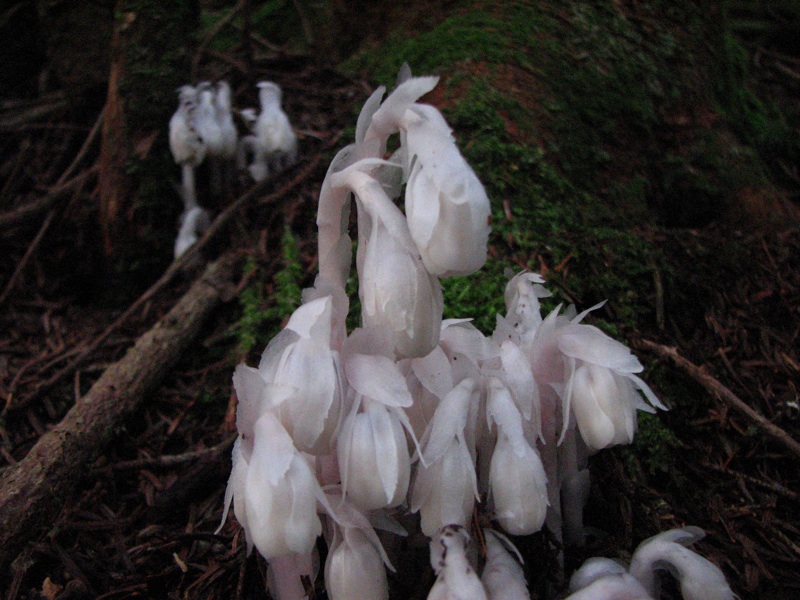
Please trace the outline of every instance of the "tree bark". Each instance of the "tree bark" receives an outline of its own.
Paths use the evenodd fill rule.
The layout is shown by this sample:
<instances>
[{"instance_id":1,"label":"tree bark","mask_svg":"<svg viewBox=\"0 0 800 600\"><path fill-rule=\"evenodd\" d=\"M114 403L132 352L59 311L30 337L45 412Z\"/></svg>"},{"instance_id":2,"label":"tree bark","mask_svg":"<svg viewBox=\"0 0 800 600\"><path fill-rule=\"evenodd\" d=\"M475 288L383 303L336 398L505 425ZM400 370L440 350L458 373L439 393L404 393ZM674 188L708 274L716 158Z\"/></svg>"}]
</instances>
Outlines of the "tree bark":
<instances>
[{"instance_id":1,"label":"tree bark","mask_svg":"<svg viewBox=\"0 0 800 600\"><path fill-rule=\"evenodd\" d=\"M210 313L233 293L232 277L238 261L232 252L212 263L170 312L137 342L120 361L109 367L92 387L72 408L57 426L41 437L24 459L7 469L0 478L0 573L19 554L29 540L34 539L50 526L91 464L114 437L127 418L137 409L149 392L157 386L196 337Z\"/></svg>"},{"instance_id":2,"label":"tree bark","mask_svg":"<svg viewBox=\"0 0 800 600\"><path fill-rule=\"evenodd\" d=\"M169 203L176 196L170 184L175 175L167 139L168 120L177 106L176 88L185 83L190 64L190 45L199 13L196 0L118 0L114 10L115 17L99 165L99 217L105 255L111 264L124 264L132 259L146 260L156 242L174 238L174 229L153 231L153 226L165 223L165 215L177 216L180 202Z\"/></svg>"}]
</instances>

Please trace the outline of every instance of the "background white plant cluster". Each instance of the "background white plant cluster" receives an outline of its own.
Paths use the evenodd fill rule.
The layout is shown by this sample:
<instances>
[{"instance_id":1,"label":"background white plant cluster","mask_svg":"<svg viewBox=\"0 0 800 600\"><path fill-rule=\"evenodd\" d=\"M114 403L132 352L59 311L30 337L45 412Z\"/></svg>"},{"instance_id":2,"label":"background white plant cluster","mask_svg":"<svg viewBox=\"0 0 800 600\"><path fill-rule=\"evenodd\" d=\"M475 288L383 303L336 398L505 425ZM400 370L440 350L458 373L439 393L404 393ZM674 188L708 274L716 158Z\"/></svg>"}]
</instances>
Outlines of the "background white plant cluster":
<instances>
[{"instance_id":1,"label":"background white plant cluster","mask_svg":"<svg viewBox=\"0 0 800 600\"><path fill-rule=\"evenodd\" d=\"M301 576L314 578L316 538L324 533L329 548L323 576L331 599L389 598L386 569L394 569L375 529L398 535L407 534L393 516L419 513L419 529L431 539L431 561L438 578L428 598L527 598L526 582L506 534L526 535L547 526L559 541L578 544L583 536L582 513L588 490L587 456L603 448L633 441L637 411L664 407L637 374L644 368L626 347L583 321L587 313L559 307L542 319L538 300L547 295L542 277L525 271L510 278L505 294L506 316L498 315L496 330L487 337L464 319L444 320L440 278L473 274L486 260L491 206L482 185L460 153L440 111L417 100L436 86L438 77L413 77L405 67L389 97L381 87L368 99L358 119L355 143L341 150L332 161L321 190L318 210L319 274L283 330L268 345L257 368L239 365L232 378L239 401L232 471L225 499L225 516L232 505L250 550L254 545L269 562L270 593L277 599L305 598ZM353 259L349 225L352 199L357 209L357 267L362 326L348 333L345 323L350 308L345 288ZM577 579L575 594L600 581L634 579L644 598L658 595L654 583L607 565ZM477 513L486 529L481 573L469 552L469 527ZM652 552L637 572L651 574L659 559L673 565L664 552ZM699 537L672 535L666 542L685 541L681 548ZM394 201L402 196L404 212Z\"/></svg>"}]
</instances>

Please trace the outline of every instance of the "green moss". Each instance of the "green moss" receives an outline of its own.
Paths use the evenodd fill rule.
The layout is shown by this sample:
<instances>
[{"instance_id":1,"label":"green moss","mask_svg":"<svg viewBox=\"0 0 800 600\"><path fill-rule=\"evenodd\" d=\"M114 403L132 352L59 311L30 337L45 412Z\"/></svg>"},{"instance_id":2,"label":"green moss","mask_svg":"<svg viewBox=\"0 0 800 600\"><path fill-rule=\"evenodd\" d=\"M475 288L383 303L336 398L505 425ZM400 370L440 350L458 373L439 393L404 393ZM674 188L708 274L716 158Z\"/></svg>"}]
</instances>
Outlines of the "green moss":
<instances>
[{"instance_id":1,"label":"green moss","mask_svg":"<svg viewBox=\"0 0 800 600\"><path fill-rule=\"evenodd\" d=\"M247 355L254 347L260 351L277 332L282 323L300 305L301 293L300 285L302 270L297 242L290 228L286 227L281 240L283 265L274 276L270 287L266 280L267 276L263 268L250 256L244 267L244 275L251 283L238 295L242 314L230 331L237 340L237 356ZM271 286L273 292L267 293Z\"/></svg>"},{"instance_id":2,"label":"green moss","mask_svg":"<svg viewBox=\"0 0 800 600\"><path fill-rule=\"evenodd\" d=\"M638 429L632 444L616 449L622 457L628 475L632 481L644 482L652 478L663 480L665 476L679 489L683 489L686 483L680 463L680 454L681 442L668 426L664 423L658 414L638 412Z\"/></svg>"}]
</instances>

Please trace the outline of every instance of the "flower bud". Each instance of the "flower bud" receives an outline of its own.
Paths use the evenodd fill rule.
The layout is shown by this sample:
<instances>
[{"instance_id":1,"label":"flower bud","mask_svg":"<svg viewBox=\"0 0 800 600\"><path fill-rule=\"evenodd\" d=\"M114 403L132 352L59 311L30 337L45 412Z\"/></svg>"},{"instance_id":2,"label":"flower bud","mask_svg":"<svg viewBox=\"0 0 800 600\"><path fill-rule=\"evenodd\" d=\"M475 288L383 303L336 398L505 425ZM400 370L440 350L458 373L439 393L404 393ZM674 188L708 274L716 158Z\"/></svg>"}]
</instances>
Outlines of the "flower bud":
<instances>
[{"instance_id":1,"label":"flower bud","mask_svg":"<svg viewBox=\"0 0 800 600\"><path fill-rule=\"evenodd\" d=\"M497 378L492 377L488 385L487 420L496 424L498 428L498 436L490 467L490 488L498 522L506 532L515 535L528 535L541 529L547 512L547 478L540 457L527 441L524 435L521 415L515 406L510 393Z\"/></svg>"},{"instance_id":2,"label":"flower bud","mask_svg":"<svg viewBox=\"0 0 800 600\"><path fill-rule=\"evenodd\" d=\"M364 412L352 413L345 419L338 443L338 458L343 480L343 490L347 498L360 509L366 511L397 506L404 500L408 489L410 474L410 459L405 436L399 419L385 406L373 400L364 399Z\"/></svg>"},{"instance_id":3,"label":"flower bud","mask_svg":"<svg viewBox=\"0 0 800 600\"><path fill-rule=\"evenodd\" d=\"M493 600L530 600L530 596L527 590L527 584L524 573L521 567L521 557L518 551L509 540L497 532L483 528L486 550L486 562L481 576L481 580L488 593L489 598ZM510 553L509 548L517 555L516 560Z\"/></svg>"},{"instance_id":4,"label":"flower bud","mask_svg":"<svg viewBox=\"0 0 800 600\"><path fill-rule=\"evenodd\" d=\"M467 556L467 549L470 539L466 529L460 525L447 525L439 530L430 542L431 563L437 575L437 579L426 600L487 600L486 591L476 573L473 565Z\"/></svg>"},{"instance_id":5,"label":"flower bud","mask_svg":"<svg viewBox=\"0 0 800 600\"><path fill-rule=\"evenodd\" d=\"M439 529L450 524L465 525L471 516L474 503L478 496L474 457L474 442L469 442L466 433L471 403L478 388L474 380L466 379L448 393L437 408L432 421L425 434L427 438L417 470L411 498L411 511L421 513L421 529L426 535L431 536Z\"/></svg>"},{"instance_id":6,"label":"flower bud","mask_svg":"<svg viewBox=\"0 0 800 600\"><path fill-rule=\"evenodd\" d=\"M634 552L629 571L653 596L657 593L657 581L655 571L666 569L678 580L682 597L686 600L732 600L736 598L720 569L708 560L686 547L705 536L704 532L697 527L689 526L663 532L641 543Z\"/></svg>"},{"instance_id":7,"label":"flower bud","mask_svg":"<svg viewBox=\"0 0 800 600\"><path fill-rule=\"evenodd\" d=\"M247 536L266 559L292 553L304 554L312 551L316 538L321 534L321 523L316 511L317 497L323 495L310 466L294 446L290 437L277 418L272 413L266 413L255 422L253 451L243 479L243 490L234 489L234 495L243 494L244 515L237 512L237 519L247 524L249 531Z\"/></svg>"},{"instance_id":8,"label":"flower bud","mask_svg":"<svg viewBox=\"0 0 800 600\"><path fill-rule=\"evenodd\" d=\"M386 572L380 553L361 530L357 528L347 527L343 532L341 541L332 545L325 566L325 583L329 598L333 600L350 600L356 598L367 598L371 600L388 600L389 594Z\"/></svg>"},{"instance_id":9,"label":"flower bud","mask_svg":"<svg viewBox=\"0 0 800 600\"><path fill-rule=\"evenodd\" d=\"M359 212L359 244L357 263L360 283L359 294L362 305L363 327L386 328L395 336L394 350L400 358L424 356L431 352L438 342L443 308L442 290L438 279L427 271L411 238L405 217L386 195L379 182L360 170L363 165L357 164L336 175L333 180L345 183L355 193Z\"/></svg>"},{"instance_id":10,"label":"flower bud","mask_svg":"<svg viewBox=\"0 0 800 600\"><path fill-rule=\"evenodd\" d=\"M613 373L607 368L589 364L583 364L576 370L572 380L572 411L575 416L578 428L584 441L591 450L597 450L618 444L627 444L632 442L636 428L636 410L631 401L631 392L625 386L626 381Z\"/></svg>"},{"instance_id":11,"label":"flower bud","mask_svg":"<svg viewBox=\"0 0 800 600\"><path fill-rule=\"evenodd\" d=\"M406 152L411 166L405 198L405 207L411 233L428 271L440 277L469 275L480 269L486 259L491 213L490 203L482 184L460 153L444 120L435 108L428 106L417 106L408 113L406 132Z\"/></svg>"}]
</instances>

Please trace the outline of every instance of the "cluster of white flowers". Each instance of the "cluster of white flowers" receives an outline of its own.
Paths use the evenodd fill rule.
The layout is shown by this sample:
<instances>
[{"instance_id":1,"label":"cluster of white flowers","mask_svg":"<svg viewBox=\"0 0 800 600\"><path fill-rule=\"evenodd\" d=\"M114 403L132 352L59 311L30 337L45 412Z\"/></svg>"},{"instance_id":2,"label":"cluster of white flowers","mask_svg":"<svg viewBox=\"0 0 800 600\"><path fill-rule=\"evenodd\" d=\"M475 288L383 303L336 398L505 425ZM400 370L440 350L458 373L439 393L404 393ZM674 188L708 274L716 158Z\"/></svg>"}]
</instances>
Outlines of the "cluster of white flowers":
<instances>
[{"instance_id":1,"label":"cluster of white flowers","mask_svg":"<svg viewBox=\"0 0 800 600\"><path fill-rule=\"evenodd\" d=\"M546 522L556 537L578 542L583 530L581 516L588 488L587 456L592 452L634 439L637 411L664 407L636 374L644 368L625 346L582 321L586 314L558 308L542 319L538 300L547 295L542 277L525 271L511 278L505 291L506 316L498 316L495 332L487 337L466 319L444 320L440 278L474 273L486 261L491 206L481 183L460 154L447 123L437 109L417 101L437 84L437 77L412 77L406 68L389 97L381 87L367 101L357 122L356 141L335 156L322 186L318 210L319 274L282 331L269 343L257 368L239 365L232 380L239 400L232 472L226 493L224 522L231 504L248 541L269 561L271 594L281 600L305 597L299 576L311 576L317 537L324 533L328 546L324 581L331 599L388 598L386 568L393 569L374 528L403 534L393 515L418 512L421 532L431 539L431 559L437 578L429 599L528 598L524 576L505 533L522 536L540 530ZM344 289L353 258L348 226L352 198L357 208L358 243L356 257L362 326L349 333L344 325L350 306ZM484 531L486 558L480 577L466 547L475 508L497 529ZM396 135L398 149L386 159L390 137ZM402 196L404 211L394 202Z\"/></svg>"},{"instance_id":2,"label":"cluster of white flowers","mask_svg":"<svg viewBox=\"0 0 800 600\"><path fill-rule=\"evenodd\" d=\"M280 87L272 82L264 81L257 84L261 108L260 113L249 107L238 112L250 134L240 137L234 121L230 85L224 80L213 85L209 82L202 82L196 86L185 85L178 88L179 104L169 123L169 143L174 160L182 169L181 194L184 206L174 250L175 259L180 257L210 225L210 214L198 204L195 177L195 171L204 161L209 164L212 194L218 196L231 185L232 165L248 172L255 181L261 181L293 164L297 157L297 139L288 119L281 106L282 93Z\"/></svg>"}]
</instances>

